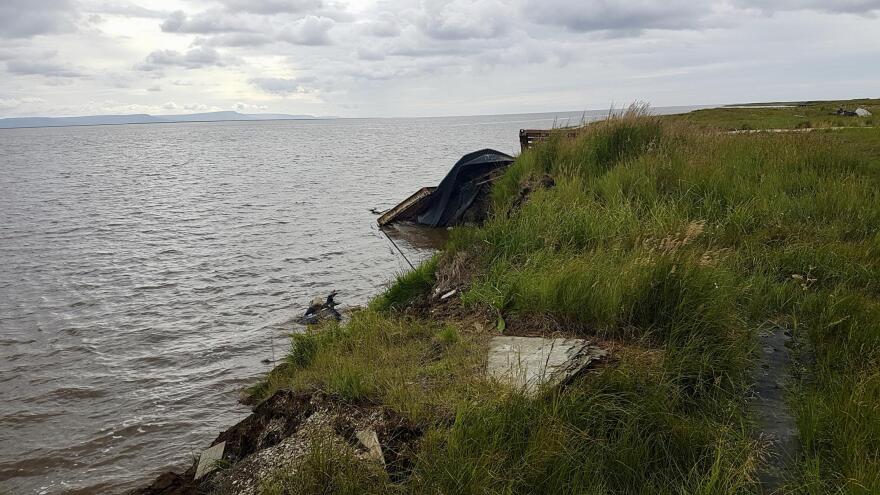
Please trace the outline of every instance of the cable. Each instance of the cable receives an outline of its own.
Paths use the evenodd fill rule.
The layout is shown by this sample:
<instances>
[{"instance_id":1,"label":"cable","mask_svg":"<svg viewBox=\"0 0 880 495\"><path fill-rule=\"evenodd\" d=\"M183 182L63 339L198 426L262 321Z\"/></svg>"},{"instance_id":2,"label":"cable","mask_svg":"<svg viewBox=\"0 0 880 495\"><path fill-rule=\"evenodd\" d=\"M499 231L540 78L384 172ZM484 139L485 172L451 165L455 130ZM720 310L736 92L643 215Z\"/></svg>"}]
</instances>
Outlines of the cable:
<instances>
[{"instance_id":1,"label":"cable","mask_svg":"<svg viewBox=\"0 0 880 495\"><path fill-rule=\"evenodd\" d=\"M388 239L397 250L400 254L413 270L415 270L414 266L399 247L394 241L383 229L379 228L380 232Z\"/></svg>"}]
</instances>

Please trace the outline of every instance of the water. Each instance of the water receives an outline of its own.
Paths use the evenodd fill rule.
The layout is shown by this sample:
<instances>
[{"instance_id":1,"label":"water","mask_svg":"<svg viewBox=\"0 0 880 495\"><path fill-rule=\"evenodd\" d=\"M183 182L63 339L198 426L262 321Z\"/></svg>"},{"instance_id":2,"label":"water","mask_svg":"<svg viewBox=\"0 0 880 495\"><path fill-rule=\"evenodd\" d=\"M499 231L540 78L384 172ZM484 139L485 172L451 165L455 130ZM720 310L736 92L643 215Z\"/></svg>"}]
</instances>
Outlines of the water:
<instances>
[{"instance_id":1,"label":"water","mask_svg":"<svg viewBox=\"0 0 880 495\"><path fill-rule=\"evenodd\" d=\"M120 492L144 482L162 471L182 467L221 431L246 415L249 409L236 404L239 391L269 370L261 361L286 351L285 332L297 330L292 321L314 295L339 290L338 300L347 305L363 304L407 264L378 231L370 209L391 206L422 186L436 184L463 153L486 147L516 153L519 128L549 128L581 113L446 118L167 124L0 130L0 410L0 493ZM428 246L397 240L413 262L430 254Z\"/></svg>"}]
</instances>

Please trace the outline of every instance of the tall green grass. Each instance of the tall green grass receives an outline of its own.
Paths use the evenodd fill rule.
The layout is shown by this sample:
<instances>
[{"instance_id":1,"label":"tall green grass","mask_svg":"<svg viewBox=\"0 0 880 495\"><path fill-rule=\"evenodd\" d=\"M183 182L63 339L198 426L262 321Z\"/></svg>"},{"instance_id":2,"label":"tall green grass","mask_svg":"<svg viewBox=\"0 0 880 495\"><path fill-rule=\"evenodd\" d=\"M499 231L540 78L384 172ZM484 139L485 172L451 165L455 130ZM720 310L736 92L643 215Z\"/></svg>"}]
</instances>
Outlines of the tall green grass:
<instances>
[{"instance_id":1,"label":"tall green grass","mask_svg":"<svg viewBox=\"0 0 880 495\"><path fill-rule=\"evenodd\" d=\"M870 127L875 125L877 115L880 111L880 99L861 99L857 100L783 103L784 107L764 108L754 106L733 108L725 107L705 109L679 115L666 117L670 120L683 121L696 126L729 130L774 129L800 129L838 127ZM872 117L851 117L835 115L840 106L851 111L861 107L874 113Z\"/></svg>"},{"instance_id":2,"label":"tall green grass","mask_svg":"<svg viewBox=\"0 0 880 495\"><path fill-rule=\"evenodd\" d=\"M615 342L613 361L563 389L527 396L481 378L486 341L468 330L405 318L394 312L431 289L437 259L401 279L348 324L293 345L290 369L271 380L266 391L281 387L324 389L346 401L378 401L421 424L426 431L407 482L384 485L383 490L417 493L757 493L757 476L765 455L748 402L756 360L757 330L769 325L789 329L802 345L788 392L803 443L802 456L792 468L786 488L795 493L880 493L880 163L871 153L876 135L834 133L725 135L634 112L589 126L574 139L556 138L522 154L492 189L493 214L484 226L454 229L446 251L470 251L476 260L475 278L463 298L466 305L491 307L501 315L537 315L554 319L571 334ZM533 191L526 202L517 206L522 185L537 183L546 173L554 178L555 187ZM849 139L863 146L840 146Z\"/></svg>"},{"instance_id":3,"label":"tall green grass","mask_svg":"<svg viewBox=\"0 0 880 495\"><path fill-rule=\"evenodd\" d=\"M877 395L880 370L880 328L877 299L880 276L880 171L875 158L837 146L838 137L821 133L790 135L720 135L644 117L631 117L592 126L574 141L558 141L523 154L495 191L496 216L483 228L460 231L454 246L480 245L484 274L465 297L467 303L491 305L500 311L549 314L571 329L589 335L629 338L665 349L663 364L688 404L703 411L738 410L737 419L746 417L749 410L736 405L749 386L755 330L770 322L785 325L807 343L808 378L793 384L792 408L797 414L804 443L803 472L792 477L791 489L817 493L840 490L867 493L880 492L880 403ZM553 175L557 187L535 193L524 206L510 214L510 198L521 184L545 174ZM731 424L717 416L714 428L731 429Z\"/></svg>"},{"instance_id":4,"label":"tall green grass","mask_svg":"<svg viewBox=\"0 0 880 495\"><path fill-rule=\"evenodd\" d=\"M405 308L411 302L428 293L435 282L435 272L439 257L435 255L415 269L399 276L392 285L370 303L370 309L381 311L386 311Z\"/></svg>"}]
</instances>

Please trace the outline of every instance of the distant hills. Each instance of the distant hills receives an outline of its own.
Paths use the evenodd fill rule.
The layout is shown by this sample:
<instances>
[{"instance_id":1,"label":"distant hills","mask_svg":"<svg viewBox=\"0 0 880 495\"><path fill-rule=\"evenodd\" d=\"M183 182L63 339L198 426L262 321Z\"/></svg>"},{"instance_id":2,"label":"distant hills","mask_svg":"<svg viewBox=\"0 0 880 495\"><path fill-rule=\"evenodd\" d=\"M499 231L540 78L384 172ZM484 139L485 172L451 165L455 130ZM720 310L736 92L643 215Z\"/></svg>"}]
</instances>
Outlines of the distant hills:
<instances>
[{"instance_id":1,"label":"distant hills","mask_svg":"<svg viewBox=\"0 0 880 495\"><path fill-rule=\"evenodd\" d=\"M174 115L157 115L141 114L119 115L103 115L68 117L28 117L0 119L0 129L35 127L53 127L76 126L133 124L188 122L248 121L275 120L295 120L314 119L318 118L310 115L266 114L244 114L233 111L221 111L216 112Z\"/></svg>"}]
</instances>

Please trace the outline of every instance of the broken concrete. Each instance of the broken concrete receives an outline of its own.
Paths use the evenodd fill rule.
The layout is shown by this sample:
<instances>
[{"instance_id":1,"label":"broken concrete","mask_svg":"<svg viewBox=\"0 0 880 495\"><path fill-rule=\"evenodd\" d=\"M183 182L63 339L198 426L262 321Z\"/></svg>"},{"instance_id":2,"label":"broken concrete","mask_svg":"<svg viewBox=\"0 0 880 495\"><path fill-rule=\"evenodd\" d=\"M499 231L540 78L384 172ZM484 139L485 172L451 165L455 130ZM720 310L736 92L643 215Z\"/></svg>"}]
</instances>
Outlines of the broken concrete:
<instances>
[{"instance_id":1,"label":"broken concrete","mask_svg":"<svg viewBox=\"0 0 880 495\"><path fill-rule=\"evenodd\" d=\"M371 429L355 431L355 435L359 442L367 449L368 457L380 463L384 466L385 462L382 450L376 431Z\"/></svg>"},{"instance_id":2,"label":"broken concrete","mask_svg":"<svg viewBox=\"0 0 880 495\"><path fill-rule=\"evenodd\" d=\"M130 492L139 495L232 494L255 494L260 492L260 485L279 469L295 469L296 465L310 449L314 438L327 438L355 449L355 456L367 461L381 463L392 480L406 479L411 469L413 447L423 433L395 413L377 405L352 405L318 393L296 393L289 391L279 391L255 407L251 415L219 435L210 448L205 451L197 465L193 465L182 474L164 473L148 486ZM224 463L223 469L217 469L220 460Z\"/></svg>"},{"instance_id":3,"label":"broken concrete","mask_svg":"<svg viewBox=\"0 0 880 495\"><path fill-rule=\"evenodd\" d=\"M224 441L216 444L203 451L199 459L196 471L194 477L195 481L201 478L206 474L216 469L217 463L223 459L223 455L226 443Z\"/></svg>"},{"instance_id":4,"label":"broken concrete","mask_svg":"<svg viewBox=\"0 0 880 495\"><path fill-rule=\"evenodd\" d=\"M489 345L487 368L488 375L519 389L523 389L528 393L535 393L542 384L556 385L563 384L578 374L592 363L607 356L607 351L591 345L589 341L581 339L500 336L492 338Z\"/></svg>"}]
</instances>

